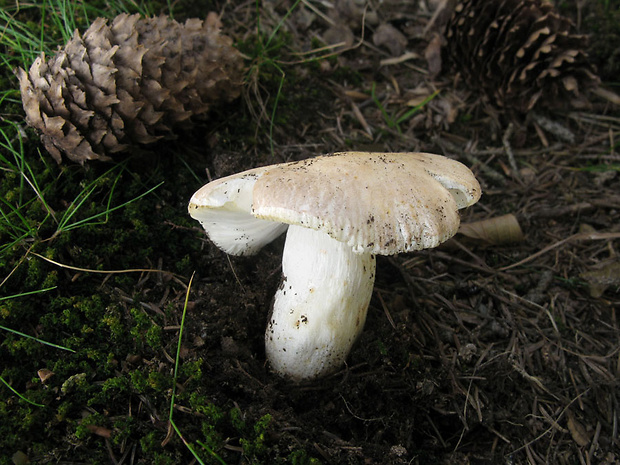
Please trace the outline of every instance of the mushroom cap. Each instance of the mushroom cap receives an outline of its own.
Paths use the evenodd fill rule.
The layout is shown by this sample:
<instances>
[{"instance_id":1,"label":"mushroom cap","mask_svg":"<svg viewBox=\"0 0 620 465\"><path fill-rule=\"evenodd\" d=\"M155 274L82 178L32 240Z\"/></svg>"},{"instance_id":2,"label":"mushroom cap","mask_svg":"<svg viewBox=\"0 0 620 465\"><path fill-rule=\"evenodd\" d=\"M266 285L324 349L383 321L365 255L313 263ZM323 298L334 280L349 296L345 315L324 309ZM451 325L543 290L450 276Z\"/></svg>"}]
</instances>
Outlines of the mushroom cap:
<instances>
[{"instance_id":1,"label":"mushroom cap","mask_svg":"<svg viewBox=\"0 0 620 465\"><path fill-rule=\"evenodd\" d=\"M192 216L200 220L214 242L228 252L231 248L220 238L214 238L205 222L200 217L200 210L206 207L251 214L265 228L264 221L298 225L325 232L331 237L352 247L354 252L388 255L435 247L455 234L460 224L458 210L473 204L481 197L480 186L472 172L463 164L442 156L425 153L390 153L342 152L295 162L279 164L255 169L209 183L194 194L189 209ZM246 228L234 238L238 244L240 236L249 237L255 234ZM241 197L243 206L231 208L232 197ZM252 243L263 244L269 241L253 237ZM222 229L222 224L210 217L210 222ZM283 231L269 230L272 236ZM255 252L245 249L241 253Z\"/></svg>"},{"instance_id":2,"label":"mushroom cap","mask_svg":"<svg viewBox=\"0 0 620 465\"><path fill-rule=\"evenodd\" d=\"M252 212L257 218L298 225L325 232L334 239L346 243L359 253L365 252L386 255L434 247L457 233L460 222L458 210L476 202L481 194L480 186L471 171L461 163L442 156L423 153L386 153L346 152L280 165L276 165L259 177L254 187Z\"/></svg>"}]
</instances>

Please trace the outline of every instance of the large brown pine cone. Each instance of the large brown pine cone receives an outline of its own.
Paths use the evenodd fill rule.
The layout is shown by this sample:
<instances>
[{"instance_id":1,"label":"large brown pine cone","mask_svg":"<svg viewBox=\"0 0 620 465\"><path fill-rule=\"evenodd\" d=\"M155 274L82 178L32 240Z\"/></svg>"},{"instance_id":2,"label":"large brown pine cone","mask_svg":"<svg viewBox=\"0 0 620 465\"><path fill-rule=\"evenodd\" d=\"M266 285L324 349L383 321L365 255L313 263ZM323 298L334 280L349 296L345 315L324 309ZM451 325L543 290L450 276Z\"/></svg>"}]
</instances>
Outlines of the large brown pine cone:
<instances>
[{"instance_id":1,"label":"large brown pine cone","mask_svg":"<svg viewBox=\"0 0 620 465\"><path fill-rule=\"evenodd\" d=\"M448 58L462 75L468 85L485 93L493 104L509 111L523 114L535 107L562 108L569 106L581 106L584 101L584 91L599 84L599 80L585 53L588 37L571 33L571 22L554 11L553 5L541 0L459 0L447 26L446 33Z\"/></svg>"},{"instance_id":2,"label":"large brown pine cone","mask_svg":"<svg viewBox=\"0 0 620 465\"><path fill-rule=\"evenodd\" d=\"M147 144L172 134L173 127L195 115L206 113L213 103L231 100L239 95L243 76L243 58L232 45L231 38L219 34L219 20L213 13L206 20L190 19L182 24L164 17L142 18L137 15L120 14L109 25L106 19L97 18L82 36L76 31L72 39L54 56L46 60L43 55L36 59L29 72L19 69L17 73L28 124L39 130L46 148L59 163L63 152L67 158L80 163L94 159L105 160L135 144Z\"/></svg>"}]
</instances>

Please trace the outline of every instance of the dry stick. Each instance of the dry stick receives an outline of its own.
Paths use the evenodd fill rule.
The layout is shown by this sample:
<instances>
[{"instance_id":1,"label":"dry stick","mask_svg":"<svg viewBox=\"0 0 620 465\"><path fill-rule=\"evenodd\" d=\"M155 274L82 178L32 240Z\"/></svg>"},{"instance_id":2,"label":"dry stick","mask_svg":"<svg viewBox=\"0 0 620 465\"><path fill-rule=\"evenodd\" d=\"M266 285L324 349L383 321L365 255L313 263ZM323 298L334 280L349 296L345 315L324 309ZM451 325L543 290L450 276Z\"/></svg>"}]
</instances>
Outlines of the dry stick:
<instances>
[{"instance_id":1,"label":"dry stick","mask_svg":"<svg viewBox=\"0 0 620 465\"><path fill-rule=\"evenodd\" d=\"M226 257L227 259L232 272L237 282L241 289L244 294L246 293L246 291L238 276L237 275L232 262L230 258L230 255L226 254Z\"/></svg>"},{"instance_id":2,"label":"dry stick","mask_svg":"<svg viewBox=\"0 0 620 465\"><path fill-rule=\"evenodd\" d=\"M33 243L28 249L24 255L22 256L18 262L7 276L0 283L0 288L2 288L6 282L19 267L23 262L31 251L35 244Z\"/></svg>"},{"instance_id":3,"label":"dry stick","mask_svg":"<svg viewBox=\"0 0 620 465\"><path fill-rule=\"evenodd\" d=\"M482 173L499 184L504 184L506 180L504 176L484 162L477 157L473 154L469 152L461 151L461 153L467 160L470 164L479 168Z\"/></svg>"},{"instance_id":4,"label":"dry stick","mask_svg":"<svg viewBox=\"0 0 620 465\"><path fill-rule=\"evenodd\" d=\"M566 127L557 121L552 120L541 114L534 113L533 116L534 121L536 124L568 144L575 144L575 135Z\"/></svg>"},{"instance_id":5,"label":"dry stick","mask_svg":"<svg viewBox=\"0 0 620 465\"><path fill-rule=\"evenodd\" d=\"M454 237L453 236L451 243L471 257L478 265L484 268L491 269L482 258L477 255L463 244Z\"/></svg>"},{"instance_id":6,"label":"dry stick","mask_svg":"<svg viewBox=\"0 0 620 465\"><path fill-rule=\"evenodd\" d=\"M475 366L467 389L466 396L464 403L463 410L463 417L466 418L467 414L467 408L474 379L478 367ZM456 445L455 444L454 450L456 453L466 432L467 428L463 428L460 435ZM473 402L472 405L473 407Z\"/></svg>"},{"instance_id":7,"label":"dry stick","mask_svg":"<svg viewBox=\"0 0 620 465\"><path fill-rule=\"evenodd\" d=\"M588 460L591 462L594 454L599 445L598 442L600 436L601 428L602 430L602 425L600 421L597 421L597 423L592 441L591 440L591 445L587 453Z\"/></svg>"},{"instance_id":8,"label":"dry stick","mask_svg":"<svg viewBox=\"0 0 620 465\"><path fill-rule=\"evenodd\" d=\"M442 445L443 449L447 447L447 443L444 440L439 430L432 420L430 416L426 414L427 421L429 422L434 431Z\"/></svg>"},{"instance_id":9,"label":"dry stick","mask_svg":"<svg viewBox=\"0 0 620 465\"><path fill-rule=\"evenodd\" d=\"M595 240L616 239L620 239L620 233L577 233L548 246L541 250L518 262L498 269L497 271L506 271L529 262L542 255L568 242L582 240Z\"/></svg>"},{"instance_id":10,"label":"dry stick","mask_svg":"<svg viewBox=\"0 0 620 465\"><path fill-rule=\"evenodd\" d=\"M552 316L548 308L538 304L526 298L520 296L509 291L505 289L500 289L505 293L514 298L530 305L531 305L539 310L544 311L548 317L554 329L556 334L560 334L560 332L555 321Z\"/></svg>"},{"instance_id":11,"label":"dry stick","mask_svg":"<svg viewBox=\"0 0 620 465\"><path fill-rule=\"evenodd\" d=\"M434 137L431 140L440 146L445 151L455 152L466 158L470 164L477 167L489 178L502 185L506 181L505 176L489 166L475 155L479 155L483 154L479 150L474 153L464 150L460 147L444 138ZM497 154L501 153L504 149L497 149Z\"/></svg>"},{"instance_id":12,"label":"dry stick","mask_svg":"<svg viewBox=\"0 0 620 465\"><path fill-rule=\"evenodd\" d=\"M516 449L511 451L511 454L515 454L524 449L527 449L532 444L536 442L554 429L554 424L550 424L552 425L535 438ZM557 424L572 404L579 400L582 396L588 393L592 389L589 388L583 392L568 402L568 403L559 413L554 421Z\"/></svg>"},{"instance_id":13,"label":"dry stick","mask_svg":"<svg viewBox=\"0 0 620 465\"><path fill-rule=\"evenodd\" d=\"M351 102L351 107L354 115L358 121L370 137L372 137L373 133L372 129L366 120L359 108L355 103Z\"/></svg>"},{"instance_id":14,"label":"dry stick","mask_svg":"<svg viewBox=\"0 0 620 465\"><path fill-rule=\"evenodd\" d=\"M516 284L519 282L519 278L506 273L502 273L503 269L496 269L492 268L488 265L484 266L468 261L460 259L440 250L434 250L433 254L446 260L466 267L496 276L500 277L505 280Z\"/></svg>"},{"instance_id":15,"label":"dry stick","mask_svg":"<svg viewBox=\"0 0 620 465\"><path fill-rule=\"evenodd\" d=\"M140 268L136 269L114 270L97 270L77 267L60 263L46 257L35 252L30 252L34 255L46 261L62 268L83 272L105 274L114 274L136 272L146 272L163 273L171 275L178 278L182 278L182 275L177 275L171 272L158 269L144 269Z\"/></svg>"},{"instance_id":16,"label":"dry stick","mask_svg":"<svg viewBox=\"0 0 620 465\"><path fill-rule=\"evenodd\" d=\"M366 15L368 7L367 5L363 12L361 24L361 30L360 37L357 43L341 50L334 50L334 51L318 57L311 58L311 60L321 60L336 56L348 51L354 50L363 45L369 46L371 49L375 49L371 45L364 40ZM298 53L297 55L306 55L327 49L334 49L337 47L342 45L342 43L330 44L327 46L311 50L307 52ZM330 24L333 25L333 21L314 8L310 6L308 0L302 0L302 3L317 13ZM309 60L304 59L296 61L273 60L278 63L290 65L306 63Z\"/></svg>"},{"instance_id":17,"label":"dry stick","mask_svg":"<svg viewBox=\"0 0 620 465\"><path fill-rule=\"evenodd\" d=\"M421 36L425 37L429 31L434 25L440 15L440 14L444 12L448 6L449 0L441 0L439 4L436 7L435 11L425 27Z\"/></svg>"},{"instance_id":18,"label":"dry stick","mask_svg":"<svg viewBox=\"0 0 620 465\"><path fill-rule=\"evenodd\" d=\"M377 295L379 299L386 316L393 329L396 329L396 325L386 304L381 293L382 292L377 292Z\"/></svg>"},{"instance_id":19,"label":"dry stick","mask_svg":"<svg viewBox=\"0 0 620 465\"><path fill-rule=\"evenodd\" d=\"M595 209L598 206L605 207L599 202L591 201L593 202L582 202L565 206L549 208L542 208L531 213L523 214L524 217L528 219L541 218L554 218L563 217L567 215L573 215ZM620 206L615 206L615 205L610 208L619 208ZM595 205L596 202L600 205Z\"/></svg>"},{"instance_id":20,"label":"dry stick","mask_svg":"<svg viewBox=\"0 0 620 465\"><path fill-rule=\"evenodd\" d=\"M320 17L331 26L335 26L336 25L335 21L330 18L321 11L310 2L307 0L302 0L302 3L308 8L312 11L318 16Z\"/></svg>"},{"instance_id":21,"label":"dry stick","mask_svg":"<svg viewBox=\"0 0 620 465\"><path fill-rule=\"evenodd\" d=\"M519 168L518 168L514 154L514 153L510 144L510 138L512 135L514 128L513 123L509 123L508 127L506 130L502 139L503 146L506 154L511 168L513 177L520 183L522 184Z\"/></svg>"}]
</instances>

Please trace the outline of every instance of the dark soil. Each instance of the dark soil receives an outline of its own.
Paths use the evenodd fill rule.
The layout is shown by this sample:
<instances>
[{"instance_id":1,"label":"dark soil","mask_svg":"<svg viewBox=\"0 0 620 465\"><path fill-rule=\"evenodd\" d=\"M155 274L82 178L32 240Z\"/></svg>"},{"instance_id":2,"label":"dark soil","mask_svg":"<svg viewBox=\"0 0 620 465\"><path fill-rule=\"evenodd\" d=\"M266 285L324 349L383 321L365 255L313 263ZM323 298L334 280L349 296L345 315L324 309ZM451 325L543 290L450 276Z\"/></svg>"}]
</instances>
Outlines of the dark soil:
<instances>
[{"instance_id":1,"label":"dark soil","mask_svg":"<svg viewBox=\"0 0 620 465\"><path fill-rule=\"evenodd\" d=\"M32 421L38 440L20 440L7 457L20 450L34 463L92 463L89 454L99 463L195 463L192 455L167 422L171 384L158 385L154 372L171 379L186 290L193 271L181 353L182 365L200 368L180 372L174 419L185 440L197 447L204 463L435 464L619 464L620 376L620 263L618 257L620 190L618 140L619 108L593 95L590 109L544 116L574 136L574 143L532 121L512 122L477 94L459 84L444 62L443 73L430 77L424 55L432 34L421 34L432 15L412 2L392 2L366 12L398 27L409 38L405 48L418 56L390 65L379 62L392 57L388 48L371 44L377 23L367 23L362 35L360 10L337 16L324 5L311 2L332 24L300 2L287 17L293 2L268 2L260 8L263 41L282 20L273 51L252 60L244 98L219 109L180 139L132 160L122 183L166 181L156 200L145 200L129 217L113 218L117 229L124 220L131 232L139 220L150 245L137 254L140 237L120 243L118 256L106 253L105 233L84 234L56 246L54 261L88 269L158 268L163 271L129 275L88 274L41 263L47 273L57 272L57 298L96 293L117 312L126 331L139 327L132 309L139 308L161 329L160 344L136 343L136 334L102 327L116 366L99 359L100 372L68 360L64 369L50 362L50 354L32 348L40 363L56 373L47 387L58 394L42 400L58 412L60 403L70 403L69 412ZM511 239L501 222L497 241L488 229L476 240L461 234L435 250L378 258L377 279L364 332L341 371L313 383L293 384L271 373L265 361L263 335L271 300L280 280L282 237L253 257L229 257L210 243L197 224L184 216L188 197L205 181L254 167L343 150L422 151L443 154L469 165L483 186L482 200L461 214L463 224L513 214L524 235ZM224 29L248 55L257 56L255 3L225 4ZM354 35L352 48L317 61L296 54L318 48L328 31ZM409 119L392 126L371 94L371 90L394 121L411 107L406 102L441 88L439 95ZM79 399L59 390L71 375L86 372L89 386ZM44 390L40 384L28 384L13 370L17 389ZM131 388L110 387L114 376L134 383ZM271 118L282 69L285 75L273 122ZM48 329L42 338L67 340L66 325L55 339ZM80 418L90 416L88 431L78 430ZM195 444L208 443L220 459ZM106 170L97 164L80 177ZM14 347L11 362L26 357ZM136 372L149 380L140 390ZM5 405L5 415L25 411ZM90 254L70 253L78 244ZM594 11L581 11L592 25ZM200 179L189 176L187 165Z\"/></svg>"}]
</instances>

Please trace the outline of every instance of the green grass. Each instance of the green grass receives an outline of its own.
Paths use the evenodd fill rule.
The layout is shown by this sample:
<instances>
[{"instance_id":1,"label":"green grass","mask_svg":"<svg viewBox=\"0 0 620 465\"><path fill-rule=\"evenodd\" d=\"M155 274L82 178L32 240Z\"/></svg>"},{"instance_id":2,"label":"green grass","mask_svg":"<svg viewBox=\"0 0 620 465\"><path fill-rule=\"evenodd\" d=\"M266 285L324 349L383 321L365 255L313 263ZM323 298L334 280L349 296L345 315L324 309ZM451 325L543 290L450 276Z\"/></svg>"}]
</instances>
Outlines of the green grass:
<instances>
[{"instance_id":1,"label":"green grass","mask_svg":"<svg viewBox=\"0 0 620 465\"><path fill-rule=\"evenodd\" d=\"M322 103L329 99L322 89L304 85L304 78L298 75L298 70L303 67L318 72L318 63L322 60L333 58L338 54L331 46L323 46L313 40L314 48L302 54L289 50L290 34L283 30L285 22L301 4L301 0L294 0L278 20L270 28L266 27L260 19L263 15L260 0L255 0L256 19L255 32L248 40L238 44L239 49L251 59L246 75L245 86L250 94L248 101L254 124L259 131L264 123L268 125L267 136L270 154L274 157L276 150L276 137L274 132L277 127L292 123L287 119L293 115L306 115L320 110ZM353 71L344 68L341 72L353 75Z\"/></svg>"},{"instance_id":2,"label":"green grass","mask_svg":"<svg viewBox=\"0 0 620 465\"><path fill-rule=\"evenodd\" d=\"M401 124L407 121L422 109L439 94L439 90L435 91L418 104L401 114L393 114L388 111L385 106L380 100L375 91L376 85L373 81L371 89L371 97L376 106L378 107L387 125L391 129L396 129L399 134L402 134Z\"/></svg>"},{"instance_id":3,"label":"green grass","mask_svg":"<svg viewBox=\"0 0 620 465\"><path fill-rule=\"evenodd\" d=\"M8 241L0 247L0 255L7 249L13 248L17 244L45 240L51 240L62 234L77 228L105 224L113 212L130 204L149 194L161 186L163 182L150 188L131 199L115 206L113 202L115 190L127 166L127 162L116 164L80 188L66 208L56 212L47 199L56 189L55 185L63 181L62 175L55 179L49 179L43 184L41 178L54 170L49 161L45 159L43 154L38 154L45 171L43 175L35 172L24 150L24 141L14 123L9 123L9 127L0 128L0 137L5 141L0 144L12 157L12 161L0 155L0 162L6 175L19 179L16 189L2 198L0 208L0 230L8 236ZM94 196L104 190L105 199L100 208L88 215L80 215ZM32 208L35 203L44 213L43 218L33 218L28 215L28 210ZM41 237L40 232L51 227L53 231L50 237ZM18 146L14 146L17 139Z\"/></svg>"},{"instance_id":4,"label":"green grass","mask_svg":"<svg viewBox=\"0 0 620 465\"><path fill-rule=\"evenodd\" d=\"M610 163L612 164L601 164L578 168L574 168L575 170L580 171L599 173L611 171L620 171L620 164Z\"/></svg>"},{"instance_id":5,"label":"green grass","mask_svg":"<svg viewBox=\"0 0 620 465\"><path fill-rule=\"evenodd\" d=\"M31 339L48 346L59 349L74 352L73 350L59 345L36 338L24 333L0 325L0 330L15 334L21 337ZM45 407L44 405L31 401L13 388L5 379L0 376L0 383L2 383L17 396L24 401L36 407ZM55 287L45 289L41 289L16 295L0 297L0 301L22 297L28 295L49 291L55 289Z\"/></svg>"},{"instance_id":6,"label":"green grass","mask_svg":"<svg viewBox=\"0 0 620 465\"><path fill-rule=\"evenodd\" d=\"M257 32L256 39L253 43L251 53L254 58L247 74L247 82L256 89L259 85L258 81L275 71L275 80L277 83L277 89L271 105L272 107L269 115L264 103L260 103L263 107L258 113L260 119L266 119L269 124L269 141L271 154L274 155L274 141L273 132L276 119L276 114L286 78L286 74L279 62L278 57L281 50L286 44L278 34L284 22L299 4L301 0L296 0L284 16L273 29L269 35L265 34L262 28L260 20L260 1L256 0L255 4L257 21L256 28ZM255 94L259 96L258 90L255 90ZM259 101L263 100L259 97Z\"/></svg>"}]
</instances>

